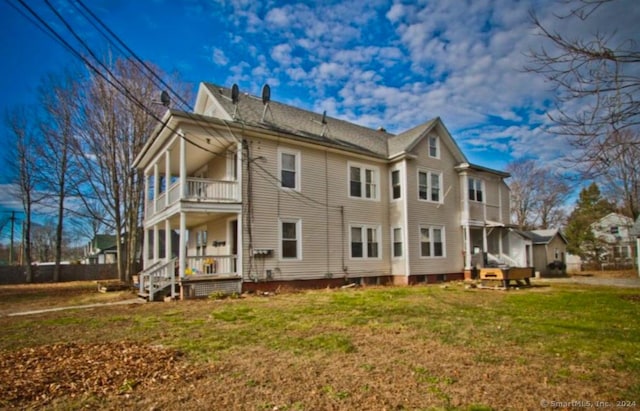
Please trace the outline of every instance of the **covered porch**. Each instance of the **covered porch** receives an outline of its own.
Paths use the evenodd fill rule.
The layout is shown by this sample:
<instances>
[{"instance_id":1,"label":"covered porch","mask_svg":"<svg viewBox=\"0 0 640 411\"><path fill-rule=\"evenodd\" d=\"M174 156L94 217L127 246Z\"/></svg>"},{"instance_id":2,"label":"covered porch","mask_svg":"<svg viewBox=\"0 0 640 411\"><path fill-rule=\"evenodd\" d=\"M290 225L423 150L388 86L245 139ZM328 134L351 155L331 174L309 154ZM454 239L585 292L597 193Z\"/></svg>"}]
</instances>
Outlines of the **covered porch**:
<instances>
[{"instance_id":1,"label":"covered porch","mask_svg":"<svg viewBox=\"0 0 640 411\"><path fill-rule=\"evenodd\" d=\"M501 269L532 268L532 242L530 238L514 229L509 227L502 223L490 221L475 221L463 226L465 263L465 278L470 279L472 270L478 268L483 268L487 267Z\"/></svg>"},{"instance_id":2,"label":"covered porch","mask_svg":"<svg viewBox=\"0 0 640 411\"><path fill-rule=\"evenodd\" d=\"M145 227L144 238L144 270L140 275L139 292L151 301L161 293L172 298L203 297L218 291L226 293L240 292L242 267L241 260L242 213L238 212L182 212L150 227Z\"/></svg>"}]
</instances>

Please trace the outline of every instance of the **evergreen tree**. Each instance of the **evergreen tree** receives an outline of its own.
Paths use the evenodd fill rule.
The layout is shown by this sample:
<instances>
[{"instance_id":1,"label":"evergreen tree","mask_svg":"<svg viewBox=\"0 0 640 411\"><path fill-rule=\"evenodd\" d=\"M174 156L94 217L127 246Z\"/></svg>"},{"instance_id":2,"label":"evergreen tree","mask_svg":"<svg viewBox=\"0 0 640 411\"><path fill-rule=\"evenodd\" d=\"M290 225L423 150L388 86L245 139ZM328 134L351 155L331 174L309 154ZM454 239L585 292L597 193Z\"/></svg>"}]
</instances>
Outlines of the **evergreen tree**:
<instances>
[{"instance_id":1,"label":"evergreen tree","mask_svg":"<svg viewBox=\"0 0 640 411\"><path fill-rule=\"evenodd\" d=\"M578 255L582 258L588 260L595 259L597 260L602 250L602 245L599 240L595 237L591 229L591 224L610 213L615 211L615 206L611 203L601 197L600 189L596 183L592 183L591 185L581 190L576 206L568 218L565 234L568 241L568 252Z\"/></svg>"}]
</instances>

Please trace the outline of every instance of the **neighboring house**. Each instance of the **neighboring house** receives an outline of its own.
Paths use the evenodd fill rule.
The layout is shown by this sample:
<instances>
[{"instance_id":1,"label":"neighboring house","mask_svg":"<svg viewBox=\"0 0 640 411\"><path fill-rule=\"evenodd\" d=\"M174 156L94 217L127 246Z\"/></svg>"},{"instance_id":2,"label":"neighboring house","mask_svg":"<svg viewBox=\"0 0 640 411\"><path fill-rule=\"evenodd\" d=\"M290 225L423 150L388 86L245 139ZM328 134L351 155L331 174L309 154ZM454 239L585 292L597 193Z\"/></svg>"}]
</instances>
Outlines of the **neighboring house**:
<instances>
[{"instance_id":1,"label":"neighboring house","mask_svg":"<svg viewBox=\"0 0 640 411\"><path fill-rule=\"evenodd\" d=\"M636 245L636 254L637 258L636 265L638 269L638 274L640 277L640 217L638 217L630 231L630 236L635 237Z\"/></svg>"},{"instance_id":2,"label":"neighboring house","mask_svg":"<svg viewBox=\"0 0 640 411\"><path fill-rule=\"evenodd\" d=\"M86 245L84 254L85 256L83 262L87 264L115 264L117 260L116 235L98 234Z\"/></svg>"},{"instance_id":3,"label":"neighboring house","mask_svg":"<svg viewBox=\"0 0 640 411\"><path fill-rule=\"evenodd\" d=\"M599 255L603 267L607 266L617 268L630 267L633 265L634 247L635 240L631 232L634 222L632 218L616 213L610 213L599 220L591 224L591 229L597 240L599 240L602 250Z\"/></svg>"},{"instance_id":4,"label":"neighboring house","mask_svg":"<svg viewBox=\"0 0 640 411\"><path fill-rule=\"evenodd\" d=\"M194 113L169 110L133 165L143 172L146 184L141 289L151 294L176 281L182 297L286 286L328 286L348 282L408 284L458 279L471 272L472 253L485 252L497 259L511 260L509 221L510 190L506 184L507 173L469 163L439 117L396 135L301 109L249 95L207 83L200 84ZM158 238L174 230L179 234L177 259L166 258ZM171 249L173 240L168 234L164 244Z\"/></svg>"},{"instance_id":5,"label":"neighboring house","mask_svg":"<svg viewBox=\"0 0 640 411\"><path fill-rule=\"evenodd\" d=\"M531 238L533 246L533 266L536 272L543 276L548 275L553 275L564 274L566 271L566 251L568 242L562 233L556 229L547 229L545 230L537 230L527 231L526 234Z\"/></svg>"}]
</instances>

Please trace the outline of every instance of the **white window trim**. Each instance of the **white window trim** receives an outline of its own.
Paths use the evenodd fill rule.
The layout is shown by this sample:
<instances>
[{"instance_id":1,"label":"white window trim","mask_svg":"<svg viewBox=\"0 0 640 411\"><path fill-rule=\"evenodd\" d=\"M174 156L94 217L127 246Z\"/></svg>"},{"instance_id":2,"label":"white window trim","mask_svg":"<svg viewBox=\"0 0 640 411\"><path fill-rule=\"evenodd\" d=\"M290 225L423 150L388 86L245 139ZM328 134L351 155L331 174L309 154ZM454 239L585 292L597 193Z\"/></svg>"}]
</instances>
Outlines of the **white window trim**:
<instances>
[{"instance_id":1,"label":"white window trim","mask_svg":"<svg viewBox=\"0 0 640 411\"><path fill-rule=\"evenodd\" d=\"M427 145L428 157L436 159L440 159L441 146L440 141L440 137L436 135L431 135L427 136ZM431 137L435 137L436 145L436 156L432 156L431 153L431 148L430 141Z\"/></svg>"},{"instance_id":2,"label":"white window trim","mask_svg":"<svg viewBox=\"0 0 640 411\"><path fill-rule=\"evenodd\" d=\"M380 168L377 166L370 165L362 163L348 162L347 165L347 186L348 198L352 199L370 201L380 201L381 196L380 175ZM362 197L351 196L351 167L359 168L361 171L361 189ZM374 183L376 188L375 197L368 198L365 196L366 192L366 169L374 171Z\"/></svg>"},{"instance_id":3,"label":"white window trim","mask_svg":"<svg viewBox=\"0 0 640 411\"><path fill-rule=\"evenodd\" d=\"M417 198L419 202L426 202L436 204L444 204L444 190L443 192L444 181L443 172L439 170L424 168L418 168L416 176L417 190ZM435 201L431 200L431 174L437 174L439 178L439 200ZM427 173L427 198L425 199L420 198L420 173Z\"/></svg>"},{"instance_id":4,"label":"white window trim","mask_svg":"<svg viewBox=\"0 0 640 411\"><path fill-rule=\"evenodd\" d=\"M466 197L469 201L477 203L485 203L486 201L486 187L485 182L482 178L472 176L468 176L467 179L467 185L468 189L466 195ZM479 201L476 199L470 199L469 196L469 192L471 187L470 182L469 180L480 181L481 185L480 189L481 189L482 195L482 199L483 200ZM474 184L474 191L478 192L475 190L475 186ZM477 199L477 194L476 197Z\"/></svg>"},{"instance_id":5,"label":"white window trim","mask_svg":"<svg viewBox=\"0 0 640 411\"><path fill-rule=\"evenodd\" d=\"M356 223L352 224L349 224L349 258L352 260L382 260L382 239L381 226L372 224L361 224ZM363 257L352 257L352 228L360 228L362 231ZM368 254L367 243L368 245L368 238L367 229L376 229L376 241L378 245L378 257L369 257Z\"/></svg>"},{"instance_id":6,"label":"white window trim","mask_svg":"<svg viewBox=\"0 0 640 411\"><path fill-rule=\"evenodd\" d=\"M280 182L280 189L283 190L296 191L301 192L301 154L300 150L296 150L287 148L279 147L278 150L278 179ZM282 154L289 154L295 156L295 188L283 187L282 185Z\"/></svg>"},{"instance_id":7,"label":"white window trim","mask_svg":"<svg viewBox=\"0 0 640 411\"><path fill-rule=\"evenodd\" d=\"M300 261L303 259L302 252L302 220L299 218L278 218L278 237L279 259L281 261ZM282 234L282 223L296 223L296 250L297 258L287 258L283 257L283 250L282 243L283 239Z\"/></svg>"},{"instance_id":8,"label":"white window trim","mask_svg":"<svg viewBox=\"0 0 640 411\"><path fill-rule=\"evenodd\" d=\"M405 252L405 246L403 228L400 226L393 226L391 229L390 237L391 241L391 255L394 260L399 260L404 258ZM399 242L401 243L401 247L402 255L398 256L395 255L395 242L394 233L396 229L400 229L400 235Z\"/></svg>"},{"instance_id":9,"label":"white window trim","mask_svg":"<svg viewBox=\"0 0 640 411\"><path fill-rule=\"evenodd\" d=\"M445 227L440 225L419 224L418 236L419 258L428 260L437 259L443 259L447 257L447 247L446 240ZM433 228L441 230L442 245L443 251L442 249L443 255L441 256L434 256L433 242L430 242L431 247L430 249L432 256L422 256L422 242L421 233L422 229L428 229L430 239L433 238Z\"/></svg>"},{"instance_id":10,"label":"white window trim","mask_svg":"<svg viewBox=\"0 0 640 411\"><path fill-rule=\"evenodd\" d=\"M401 169L399 168L394 168L389 171L389 184L390 190L389 195L390 201L394 202L395 201L399 201L403 199L403 195L405 190L404 188L403 179L403 174ZM393 188L394 190L393 183L393 179L392 174L397 171L398 172L399 178L400 191L400 195L397 199L392 196L394 195Z\"/></svg>"}]
</instances>

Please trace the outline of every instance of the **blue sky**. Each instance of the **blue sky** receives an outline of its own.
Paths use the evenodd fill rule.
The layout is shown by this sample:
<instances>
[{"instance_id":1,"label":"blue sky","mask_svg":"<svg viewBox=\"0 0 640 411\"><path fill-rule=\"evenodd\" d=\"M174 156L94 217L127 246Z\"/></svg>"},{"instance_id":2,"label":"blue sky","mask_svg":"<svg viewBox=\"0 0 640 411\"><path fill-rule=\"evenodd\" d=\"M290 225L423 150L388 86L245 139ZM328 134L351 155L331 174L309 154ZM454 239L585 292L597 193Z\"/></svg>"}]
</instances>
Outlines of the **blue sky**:
<instances>
[{"instance_id":1,"label":"blue sky","mask_svg":"<svg viewBox=\"0 0 640 411\"><path fill-rule=\"evenodd\" d=\"M619 0L593 19L588 26L572 27L552 16L563 11L558 2L550 0L472 0L403 2L395 0L294 2L242 0L84 0L86 5L139 55L168 72L178 72L182 79L196 85L202 80L224 85L239 84L241 90L259 94L263 84L270 84L273 99L375 128L382 126L392 132L400 132L439 115L471 162L502 170L510 160L530 156L552 165L571 149L561 138L544 133L553 92L541 77L523 72L527 51L542 44L531 25L528 12L534 9L544 23L576 35L615 28L619 37L640 39L640 8L635 0ZM17 104L33 103L39 80L46 72L59 72L76 59L4 1L0 0L0 56L3 62L0 75L0 112ZM100 55L108 49L104 40L67 0L51 0L53 5ZM72 39L42 0L25 1L68 39ZM5 188L7 170L0 172L0 205L13 206ZM2 146L0 156L11 155ZM7 1L21 9L17 0Z\"/></svg>"}]
</instances>

